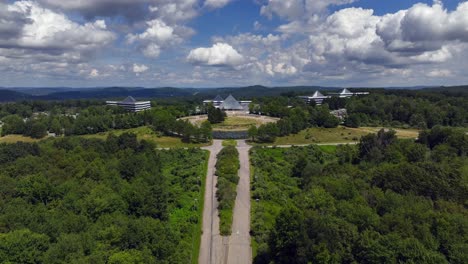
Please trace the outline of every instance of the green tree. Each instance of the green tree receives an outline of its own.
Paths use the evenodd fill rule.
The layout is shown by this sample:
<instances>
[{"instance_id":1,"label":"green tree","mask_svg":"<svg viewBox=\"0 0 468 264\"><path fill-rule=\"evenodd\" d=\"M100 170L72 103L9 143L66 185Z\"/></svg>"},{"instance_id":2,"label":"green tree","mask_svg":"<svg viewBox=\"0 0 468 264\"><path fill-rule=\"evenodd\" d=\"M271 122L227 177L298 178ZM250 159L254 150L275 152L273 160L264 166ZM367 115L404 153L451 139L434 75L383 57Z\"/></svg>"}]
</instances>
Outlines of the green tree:
<instances>
[{"instance_id":1,"label":"green tree","mask_svg":"<svg viewBox=\"0 0 468 264\"><path fill-rule=\"evenodd\" d=\"M28 229L20 229L22 230L17 230L7 233L0 233L0 259L5 263L18 263L33 264L42 262L43 253L47 250L49 243L49 239L46 235L34 233Z\"/></svg>"},{"instance_id":2,"label":"green tree","mask_svg":"<svg viewBox=\"0 0 468 264\"><path fill-rule=\"evenodd\" d=\"M25 124L22 118L18 115L10 115L5 117L1 120L5 123L4 124L2 128L2 136L4 136L10 134L23 134L25 129Z\"/></svg>"},{"instance_id":3,"label":"green tree","mask_svg":"<svg viewBox=\"0 0 468 264\"><path fill-rule=\"evenodd\" d=\"M257 136L258 140L262 142L274 142L279 134L279 130L276 124L274 123L269 123L267 124L261 125L258 129Z\"/></svg>"},{"instance_id":4,"label":"green tree","mask_svg":"<svg viewBox=\"0 0 468 264\"><path fill-rule=\"evenodd\" d=\"M40 139L46 136L47 136L47 127L43 122L37 121L32 121L32 124L28 125L27 123L27 131L25 131L25 134L32 137L33 138Z\"/></svg>"},{"instance_id":5,"label":"green tree","mask_svg":"<svg viewBox=\"0 0 468 264\"><path fill-rule=\"evenodd\" d=\"M345 125L349 127L357 128L361 126L361 119L359 114L353 114L355 113L348 115L345 120Z\"/></svg>"},{"instance_id":6,"label":"green tree","mask_svg":"<svg viewBox=\"0 0 468 264\"><path fill-rule=\"evenodd\" d=\"M304 215L296 208L290 207L282 210L276 219L275 225L270 237L270 247L272 251L273 257L276 263L306 263L303 255L302 255L304 244L304 235L306 234L304 224Z\"/></svg>"},{"instance_id":7,"label":"green tree","mask_svg":"<svg viewBox=\"0 0 468 264\"><path fill-rule=\"evenodd\" d=\"M222 110L211 105L209 105L207 111L208 117L208 121L212 124L221 123L225 120L226 116L226 113L222 111Z\"/></svg>"},{"instance_id":8,"label":"green tree","mask_svg":"<svg viewBox=\"0 0 468 264\"><path fill-rule=\"evenodd\" d=\"M211 140L212 138L212 127L210 122L206 121L201 124L200 128L199 128L202 141L207 142Z\"/></svg>"},{"instance_id":9,"label":"green tree","mask_svg":"<svg viewBox=\"0 0 468 264\"><path fill-rule=\"evenodd\" d=\"M248 136L252 139L250 140L255 141L257 137L258 133L258 130L256 126L254 125L252 125L248 130Z\"/></svg>"}]
</instances>

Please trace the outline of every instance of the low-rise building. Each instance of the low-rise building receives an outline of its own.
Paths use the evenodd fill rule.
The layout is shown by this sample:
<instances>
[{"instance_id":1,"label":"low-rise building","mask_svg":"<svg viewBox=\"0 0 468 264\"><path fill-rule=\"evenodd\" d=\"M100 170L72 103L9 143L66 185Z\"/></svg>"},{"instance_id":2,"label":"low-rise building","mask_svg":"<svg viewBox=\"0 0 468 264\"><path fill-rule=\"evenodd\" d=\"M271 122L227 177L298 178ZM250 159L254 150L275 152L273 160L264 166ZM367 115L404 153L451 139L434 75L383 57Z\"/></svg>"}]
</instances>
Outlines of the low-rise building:
<instances>
[{"instance_id":1,"label":"low-rise building","mask_svg":"<svg viewBox=\"0 0 468 264\"><path fill-rule=\"evenodd\" d=\"M340 97L341 98L347 98L358 95L367 95L370 93L368 92L352 92L345 88L339 93L331 93L331 95Z\"/></svg>"},{"instance_id":2,"label":"low-rise building","mask_svg":"<svg viewBox=\"0 0 468 264\"><path fill-rule=\"evenodd\" d=\"M302 99L308 104L310 104L312 101L315 102L316 105L321 105L325 99L330 98L330 96L324 96L323 94L318 91L317 91L311 96L300 96L298 97Z\"/></svg>"},{"instance_id":3,"label":"low-rise building","mask_svg":"<svg viewBox=\"0 0 468 264\"><path fill-rule=\"evenodd\" d=\"M336 93L331 93L327 96L324 95L318 91L317 91L311 96L300 96L298 97L302 99L308 104L309 104L313 101L314 101L316 105L321 105L325 99L333 97L345 98L349 98L353 96L362 95L367 95L370 93L368 92L352 92L346 88L341 91L342 92Z\"/></svg>"},{"instance_id":4,"label":"low-rise building","mask_svg":"<svg viewBox=\"0 0 468 264\"><path fill-rule=\"evenodd\" d=\"M137 101L134 97L130 96L128 97L122 101L106 101L107 106L108 105L121 107L128 111L133 112L138 112L146 110L151 109L151 102L149 101Z\"/></svg>"},{"instance_id":5,"label":"low-rise building","mask_svg":"<svg viewBox=\"0 0 468 264\"><path fill-rule=\"evenodd\" d=\"M227 111L247 111L249 110L249 106L252 101L238 101L231 95L230 95L225 99L218 95L212 100L205 100L203 103L206 105L211 104L216 108Z\"/></svg>"}]
</instances>

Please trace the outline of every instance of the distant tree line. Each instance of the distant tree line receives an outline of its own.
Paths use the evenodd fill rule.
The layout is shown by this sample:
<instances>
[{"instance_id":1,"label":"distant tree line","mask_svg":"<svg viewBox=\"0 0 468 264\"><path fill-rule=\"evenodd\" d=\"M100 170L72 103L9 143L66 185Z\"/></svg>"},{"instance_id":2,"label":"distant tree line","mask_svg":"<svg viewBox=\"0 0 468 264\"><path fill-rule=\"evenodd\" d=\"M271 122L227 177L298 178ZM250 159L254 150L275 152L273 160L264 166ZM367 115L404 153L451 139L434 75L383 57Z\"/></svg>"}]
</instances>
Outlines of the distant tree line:
<instances>
[{"instance_id":1,"label":"distant tree line","mask_svg":"<svg viewBox=\"0 0 468 264\"><path fill-rule=\"evenodd\" d=\"M249 136L253 142L274 142L278 136L286 136L292 134L296 134L302 130L311 127L317 127L333 128L339 126L340 120L331 114L328 105L317 106L315 107L303 105L299 101L296 107L286 108L278 107L279 111L271 115L277 116L282 118L276 123L271 123L262 125L257 128L253 126L249 129ZM271 99L265 106L272 111L275 99ZM262 106L256 107L260 112L258 113L264 113L270 115L271 113L262 111ZM278 101L282 101L282 99L278 97Z\"/></svg>"},{"instance_id":2,"label":"distant tree line","mask_svg":"<svg viewBox=\"0 0 468 264\"><path fill-rule=\"evenodd\" d=\"M373 126L412 127L422 129L431 128L438 125L460 127L466 127L468 123L468 92L451 93L440 89L416 91L398 90L368 89L371 95L346 98L333 97L324 100L324 105L327 105L329 110L335 110L343 108L347 109L348 116L344 121L345 125L350 127ZM315 106L315 104L307 105L301 99L286 95L279 97L267 97L255 99L250 108L251 113L261 114L283 118L288 117L293 109L308 109L310 116L310 122L312 126L330 126L333 124L332 119L327 119L320 121L314 121L313 109L320 109L320 106Z\"/></svg>"},{"instance_id":3,"label":"distant tree line","mask_svg":"<svg viewBox=\"0 0 468 264\"><path fill-rule=\"evenodd\" d=\"M196 126L187 121L177 120L177 117L184 116L189 113L182 111L176 107L154 107L154 109L138 113L130 113L125 111L118 107L106 106L90 106L76 112L75 114L58 114L55 112L43 112L24 118L18 114L5 115L2 119L3 125L1 135L16 134L20 134L37 138L43 138L49 132L58 135L80 135L93 134L118 129L125 129L134 128L146 125L152 127L156 131L168 135L181 137L184 141L191 142L208 142L211 138L211 125L207 122L200 125L202 126ZM15 104L10 104L10 107Z\"/></svg>"},{"instance_id":4,"label":"distant tree line","mask_svg":"<svg viewBox=\"0 0 468 264\"><path fill-rule=\"evenodd\" d=\"M368 96L359 97L355 97L348 99L345 107L348 111L348 117L345 121L346 125L352 127L380 125L398 127L410 127L422 129L431 128L438 125L460 127L466 127L468 124L468 104L467 95L460 97L448 96L441 93L436 93L426 94L422 92L409 92L401 91L403 93L372 93Z\"/></svg>"}]
</instances>

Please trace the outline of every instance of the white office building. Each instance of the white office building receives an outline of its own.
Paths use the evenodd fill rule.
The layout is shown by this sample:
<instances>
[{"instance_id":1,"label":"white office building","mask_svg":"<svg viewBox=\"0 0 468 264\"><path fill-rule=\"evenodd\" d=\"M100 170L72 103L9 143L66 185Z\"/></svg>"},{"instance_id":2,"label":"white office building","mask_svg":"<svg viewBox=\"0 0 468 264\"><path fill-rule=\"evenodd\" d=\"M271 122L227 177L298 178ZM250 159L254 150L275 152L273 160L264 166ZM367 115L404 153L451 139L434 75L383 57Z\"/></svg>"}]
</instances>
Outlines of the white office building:
<instances>
[{"instance_id":1,"label":"white office building","mask_svg":"<svg viewBox=\"0 0 468 264\"><path fill-rule=\"evenodd\" d=\"M130 96L128 97L122 101L106 101L106 105L118 106L123 108L128 111L133 112L138 112L146 110L151 109L151 102L149 101L137 101L134 97Z\"/></svg>"}]
</instances>

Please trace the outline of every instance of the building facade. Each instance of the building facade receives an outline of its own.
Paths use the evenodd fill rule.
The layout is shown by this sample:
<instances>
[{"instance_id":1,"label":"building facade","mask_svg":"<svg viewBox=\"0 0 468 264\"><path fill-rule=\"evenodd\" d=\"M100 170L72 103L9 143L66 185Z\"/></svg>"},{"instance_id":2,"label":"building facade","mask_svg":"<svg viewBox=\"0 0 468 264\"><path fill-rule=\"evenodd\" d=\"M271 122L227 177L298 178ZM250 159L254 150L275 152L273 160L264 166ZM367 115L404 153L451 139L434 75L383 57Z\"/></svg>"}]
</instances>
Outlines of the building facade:
<instances>
[{"instance_id":1,"label":"building facade","mask_svg":"<svg viewBox=\"0 0 468 264\"><path fill-rule=\"evenodd\" d=\"M134 97L130 96L128 97L122 101L106 101L107 106L108 105L121 107L128 111L133 112L138 112L146 110L151 109L151 102L149 101L137 101Z\"/></svg>"},{"instance_id":2,"label":"building facade","mask_svg":"<svg viewBox=\"0 0 468 264\"><path fill-rule=\"evenodd\" d=\"M311 96L300 96L298 97L302 99L308 104L310 104L312 101L315 102L316 105L321 105L325 99L330 98L330 96L324 96L323 94L318 91L317 91Z\"/></svg>"},{"instance_id":3,"label":"building facade","mask_svg":"<svg viewBox=\"0 0 468 264\"><path fill-rule=\"evenodd\" d=\"M341 92L337 93L330 93L330 96L326 96L321 93L317 91L311 96L300 96L298 97L302 99L308 104L309 104L313 101L317 105L321 105L325 99L330 98L334 96L341 98L349 98L353 96L362 95L367 95L370 93L368 92L352 92L345 88Z\"/></svg>"}]
</instances>

